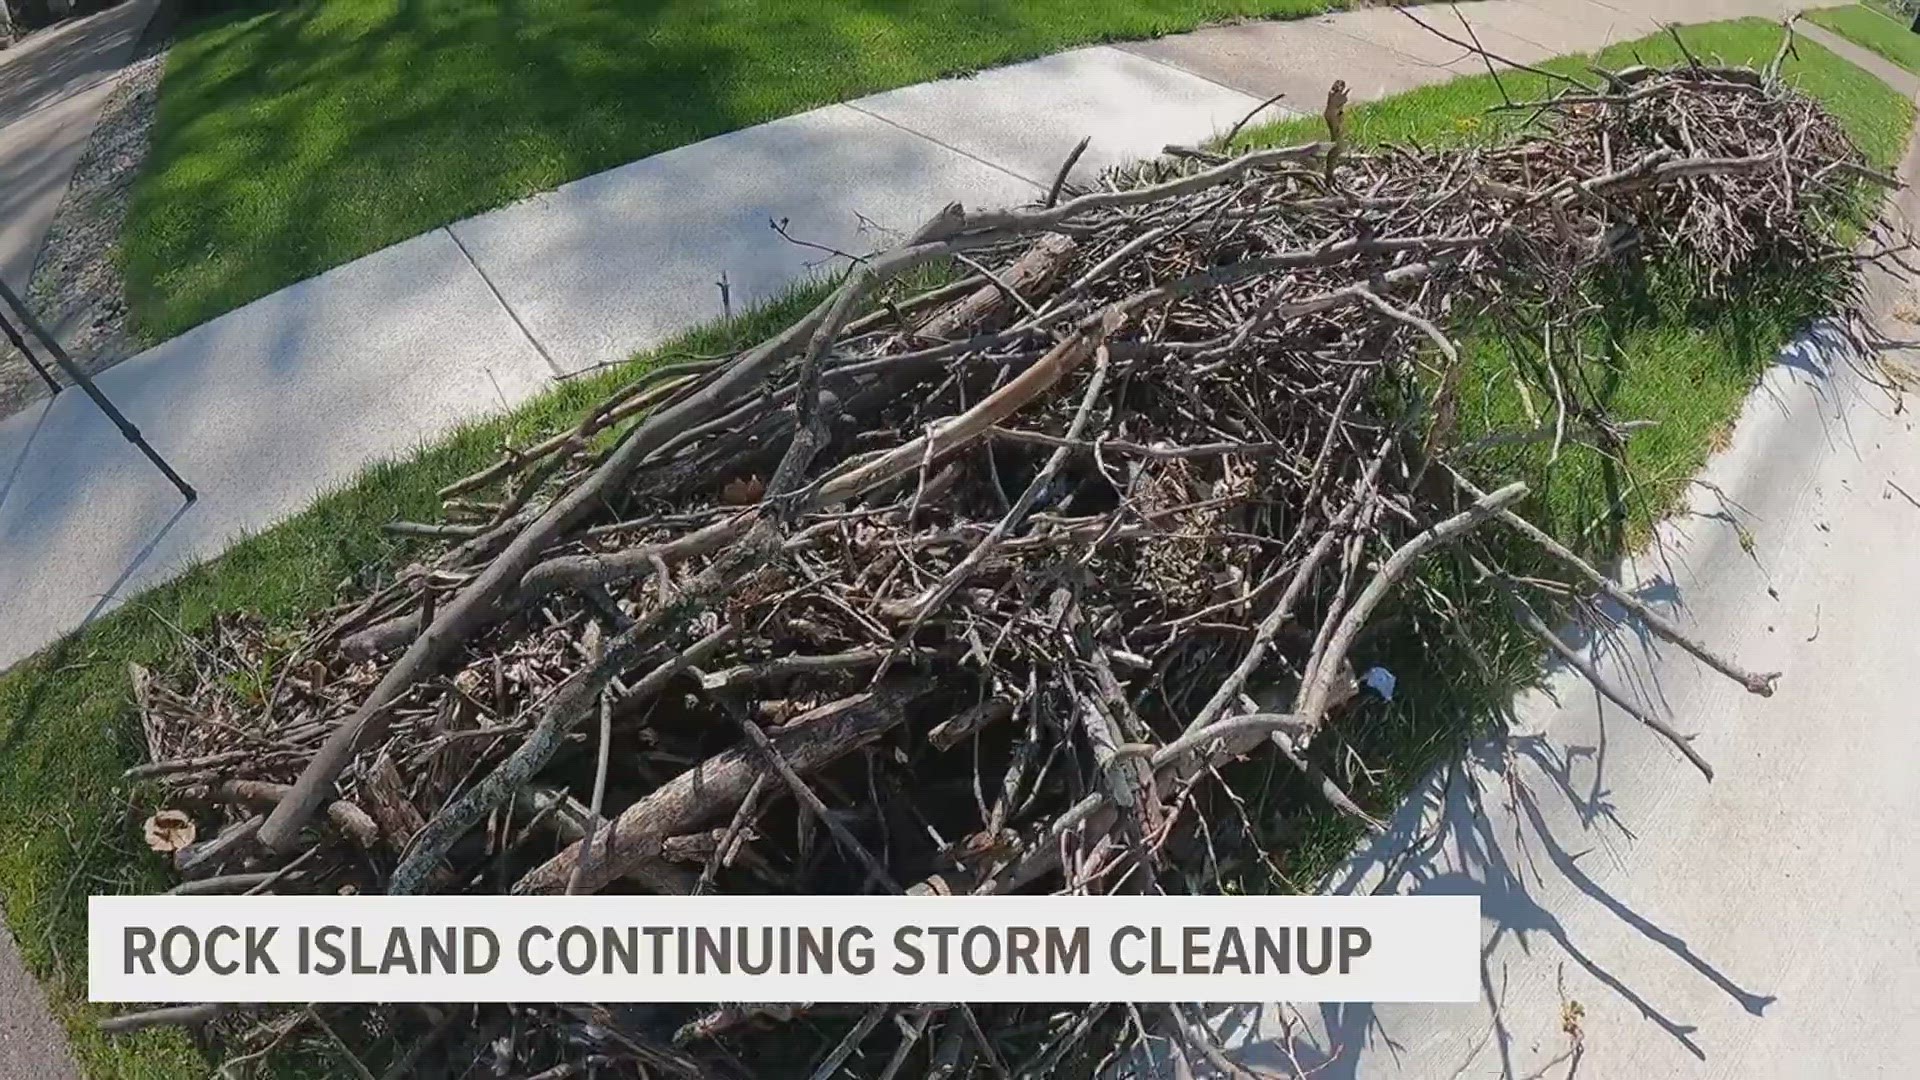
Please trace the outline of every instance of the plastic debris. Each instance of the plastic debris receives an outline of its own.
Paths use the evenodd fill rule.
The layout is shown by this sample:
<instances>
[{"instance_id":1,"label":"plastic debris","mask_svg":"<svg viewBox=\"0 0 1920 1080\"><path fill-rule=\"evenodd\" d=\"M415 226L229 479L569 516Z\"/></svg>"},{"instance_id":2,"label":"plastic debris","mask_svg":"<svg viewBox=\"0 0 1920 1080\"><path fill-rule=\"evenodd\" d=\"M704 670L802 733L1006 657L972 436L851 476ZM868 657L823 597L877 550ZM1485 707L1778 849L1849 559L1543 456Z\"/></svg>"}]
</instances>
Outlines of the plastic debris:
<instances>
[{"instance_id":1,"label":"plastic debris","mask_svg":"<svg viewBox=\"0 0 1920 1080\"><path fill-rule=\"evenodd\" d=\"M1362 677L1363 683L1379 695L1382 700L1388 701L1392 700L1397 681L1393 673L1384 667L1376 666L1367 670Z\"/></svg>"}]
</instances>

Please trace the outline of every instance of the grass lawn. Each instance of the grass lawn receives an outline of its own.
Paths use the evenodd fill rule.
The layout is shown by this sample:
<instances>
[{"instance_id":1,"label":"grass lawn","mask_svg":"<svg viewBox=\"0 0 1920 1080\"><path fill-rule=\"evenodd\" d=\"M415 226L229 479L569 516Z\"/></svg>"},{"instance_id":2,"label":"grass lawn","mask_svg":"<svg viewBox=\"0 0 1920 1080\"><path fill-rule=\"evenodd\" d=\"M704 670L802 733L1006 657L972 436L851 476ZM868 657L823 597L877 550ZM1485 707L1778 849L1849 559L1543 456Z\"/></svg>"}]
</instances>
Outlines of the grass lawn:
<instances>
[{"instance_id":1,"label":"grass lawn","mask_svg":"<svg viewBox=\"0 0 1920 1080\"><path fill-rule=\"evenodd\" d=\"M1901 13L1901 7L1911 0L1860 0L1860 4L1896 21L1904 27L1912 22L1912 13Z\"/></svg>"},{"instance_id":2,"label":"grass lawn","mask_svg":"<svg viewBox=\"0 0 1920 1080\"><path fill-rule=\"evenodd\" d=\"M1669 268L1639 278L1595 285L1596 314L1585 327L1583 349L1616 417L1656 421L1631 437L1624 471L1591 451L1563 455L1550 471L1540 446L1479 463L1490 475L1528 480L1531 492L1521 513L1602 564L1640 545L1677 500L1738 413L1746 394L1789 338L1823 311L1808 275L1750 281L1726 302L1703 302L1685 274ZM1341 733L1370 765L1386 769L1379 783L1356 785L1355 798L1382 799L1411 786L1476 723L1491 723L1517 692L1537 681L1541 651L1534 640L1512 627L1497 597L1465 583L1469 575L1437 558L1428 561L1429 582L1480 630L1474 642L1435 639L1418 613L1381 659L1402 678L1394 707L1369 713ZM1349 128L1360 142L1419 141L1430 145L1496 138L1524 113L1486 111L1506 100L1493 79L1481 76L1418 89L1352 110ZM1901 157L1915 117L1914 105L1878 79L1801 36L1782 73L1833 111L1869 158L1890 169ZM1461 407L1461 438L1514 424L1524 407L1508 381L1509 343L1467 339L1461 343L1472 373L1461 383L1477 390ZM1350 822L1329 811L1286 824L1284 867L1295 880L1314 881L1345 856L1359 836ZM1687 46L1704 59L1762 66L1774 55L1782 38L1778 23L1751 18L1683 29ZM1537 66L1583 76L1588 62L1617 67L1635 63L1677 64L1685 59L1669 36L1658 35L1610 47L1594 58L1562 57ZM1324 135L1316 119L1293 119L1250 130L1236 142L1239 147L1292 144ZM1555 89L1544 75L1502 73L1505 95L1515 101L1537 100ZM1561 570L1542 563L1548 577Z\"/></svg>"},{"instance_id":3,"label":"grass lawn","mask_svg":"<svg viewBox=\"0 0 1920 1080\"><path fill-rule=\"evenodd\" d=\"M1431 145L1497 137L1503 124L1520 123L1527 111L1487 112L1503 103L1502 88L1512 101L1538 100L1554 91L1555 83L1543 75L1517 70L1500 75L1499 83L1483 75L1420 88L1350 109L1348 125L1353 137L1361 142L1416 141ZM1878 79L1803 36L1795 39L1799 58L1788 57L1782 74L1834 112L1866 154L1887 165L1897 162L1912 123L1914 107ZM1781 37L1780 25L1758 17L1680 29L1689 49L1707 61L1710 55L1728 63L1763 67L1777 51ZM1660 34L1611 46L1593 57L1569 56L1543 61L1533 66L1587 78L1589 62L1617 68L1637 63L1670 64L1686 60L1671 37ZM1242 147L1288 144L1322 136L1324 130L1316 118L1299 118L1248 129L1235 143ZM1857 10L1886 23L1877 13L1856 8L1841 8L1818 14Z\"/></svg>"},{"instance_id":4,"label":"grass lawn","mask_svg":"<svg viewBox=\"0 0 1920 1080\"><path fill-rule=\"evenodd\" d=\"M127 824L148 810L118 777L141 753L126 670L129 660L168 670L189 635L223 613L247 611L284 625L335 601L338 584L374 564L405 557L406 547L379 530L390 519L432 517L436 488L490 461L504 438L523 445L536 433L558 428L610 389L622 372L566 385L506 418L479 424L405 462L376 467L350 487L129 605L0 678L0 899L31 967L45 982L91 1077L204 1077L208 1066L183 1034L164 1030L111 1041L92 1029L99 1010L85 1004L85 897L91 893L151 890L164 882L163 867L135 841ZM1553 471L1544 507L1557 532L1593 550L1619 550L1633 535L1607 508L1624 502L1642 522L1663 507L1731 422L1753 380L1818 303L1805 279L1756 283L1723 302L1700 303L1682 275L1657 275L1598 288L1610 301L1588 331L1598 375L1610 380L1618 415L1662 421L1632 438L1625 475L1571 453ZM1527 642L1488 619L1488 637L1474 646L1490 663L1486 679L1460 681L1457 651L1435 651L1422 663L1420 642L1409 640L1398 707L1371 716L1364 730L1345 732L1386 775L1356 797L1381 805L1460 740L1466 723L1483 720L1490 700L1538 675L1538 654ZM1838 113L1876 161L1889 165L1900 155L1913 107L1876 80L1804 40L1788 72ZM1493 122L1480 119L1499 91L1483 75L1355 110L1354 130L1361 139L1458 139L1485 136ZM1344 823L1319 814L1289 820L1281 866L1295 880L1310 881L1351 840ZM818 296L817 288L731 323L701 331L665 351L717 352L760 338ZM1738 62L1771 57L1779 28L1750 20L1685 31L1693 50ZM1468 401L1462 420L1484 426L1516 405L1509 393L1488 389ZM1677 59L1664 38L1611 50L1610 62ZM1477 369L1498 367L1499 345L1466 342ZM1503 77L1516 97L1540 92L1526 77ZM1299 135L1299 129L1283 125L1253 135L1266 141ZM1494 464L1532 471L1538 463L1519 458Z\"/></svg>"},{"instance_id":5,"label":"grass lawn","mask_svg":"<svg viewBox=\"0 0 1920 1080\"><path fill-rule=\"evenodd\" d=\"M1908 22L1900 19L1881 8L1857 4L1807 12L1805 18L1916 73L1920 73L1920 34L1913 33Z\"/></svg>"},{"instance_id":6,"label":"grass lawn","mask_svg":"<svg viewBox=\"0 0 1920 1080\"><path fill-rule=\"evenodd\" d=\"M495 460L503 442L522 445L572 422L621 382L617 371L571 381L502 419L477 424L403 462L375 466L351 485L169 584L135 598L120 610L0 676L0 902L30 967L46 982L90 1077L204 1077L208 1066L179 1033L164 1030L110 1041L94 1031L85 992L84 909L86 895L164 890L166 870L127 827L130 793L118 775L145 755L131 706L128 661L166 671L183 640L222 613L252 612L275 624L295 624L307 613L335 602L336 586L366 569L405 558L410 544L382 532L388 521L432 519L439 513L438 488ZM707 354L741 348L765 337L804 313L824 291L817 286L742 318L692 334L662 351Z\"/></svg>"},{"instance_id":7,"label":"grass lawn","mask_svg":"<svg viewBox=\"0 0 1920 1080\"><path fill-rule=\"evenodd\" d=\"M984 68L1101 40L1145 38L1233 18L1301 16L1341 5L1341 0L918 0L509 0L198 0L216 10L181 31L167 61L150 157L137 182L123 244L126 287L137 334L161 340L288 284L424 231L582 176L724 132L880 90Z\"/></svg>"}]
</instances>

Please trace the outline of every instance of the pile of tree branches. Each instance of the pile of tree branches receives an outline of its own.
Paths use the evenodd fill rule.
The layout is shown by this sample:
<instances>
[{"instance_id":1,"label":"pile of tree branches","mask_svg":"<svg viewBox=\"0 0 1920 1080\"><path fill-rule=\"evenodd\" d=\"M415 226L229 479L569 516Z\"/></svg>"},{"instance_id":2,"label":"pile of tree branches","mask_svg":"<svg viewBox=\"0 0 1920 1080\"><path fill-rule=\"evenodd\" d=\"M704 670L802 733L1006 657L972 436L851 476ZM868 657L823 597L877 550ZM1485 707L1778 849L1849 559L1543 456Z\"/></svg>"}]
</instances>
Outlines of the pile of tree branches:
<instances>
[{"instance_id":1,"label":"pile of tree branches","mask_svg":"<svg viewBox=\"0 0 1920 1080\"><path fill-rule=\"evenodd\" d=\"M1862 216L1861 182L1879 181L1830 115L1767 72L1690 64L1569 78L1551 100L1509 103L1531 121L1494 146L1358 149L1347 144L1342 86L1328 98L1325 140L1228 156L1188 149L1021 210L943 212L896 247L857 260L832 294L780 333L743 352L646 369L567 429L445 489L445 521L394 526L434 538L429 556L330 612L295 643L235 619L192 648L180 679L137 679L152 761L133 772L162 786L185 892L1085 893L1207 890L1220 878L1220 846L1249 829L1240 761L1274 762L1343 814L1376 825L1340 784L1327 750L1343 717L1393 690L1366 662L1367 635L1426 556L1443 549L1509 602L1513 618L1711 775L1690 741L1606 686L1548 626L1555 598L1596 591L1757 695L1773 684L1688 636L1524 517L1526 484L1486 474L1475 455L1489 445L1549 444L1623 455L1633 418L1610 416L1572 347L1593 280L1648 260L1683 264L1711 287L1763 266L1852 265L1834 227ZM1123 1026L1216 1054L1177 1008L900 1005L853 1010L737 1005L679 1009L458 1006L383 1014L400 1066L453 1076L479 1057L503 1076L733 1076L758 1066L797 1075L1039 1074L1094 1067ZM1510 430L1464 430L1466 382L1517 379L1538 419ZM1463 328L1491 328L1547 346L1492 375L1455 341ZM310 1010L243 1027L253 1051L315 1018ZM1517 538L1563 572L1551 580L1512 563Z\"/></svg>"}]
</instances>

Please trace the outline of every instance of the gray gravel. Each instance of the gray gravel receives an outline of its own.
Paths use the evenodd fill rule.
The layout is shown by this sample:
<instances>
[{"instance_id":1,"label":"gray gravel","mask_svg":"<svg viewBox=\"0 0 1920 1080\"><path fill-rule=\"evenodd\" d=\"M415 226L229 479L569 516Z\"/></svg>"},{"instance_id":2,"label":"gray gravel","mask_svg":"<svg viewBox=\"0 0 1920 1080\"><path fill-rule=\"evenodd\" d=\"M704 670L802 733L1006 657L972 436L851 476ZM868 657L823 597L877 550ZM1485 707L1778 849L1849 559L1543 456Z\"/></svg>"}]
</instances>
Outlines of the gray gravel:
<instances>
[{"instance_id":1,"label":"gray gravel","mask_svg":"<svg viewBox=\"0 0 1920 1080\"><path fill-rule=\"evenodd\" d=\"M141 345L128 333L126 300L118 260L119 243L133 183L147 155L165 52L157 52L129 64L101 116L35 264L27 297L32 309L85 371L97 372L137 352ZM46 396L47 389L18 353L0 343L0 416L9 415Z\"/></svg>"}]
</instances>

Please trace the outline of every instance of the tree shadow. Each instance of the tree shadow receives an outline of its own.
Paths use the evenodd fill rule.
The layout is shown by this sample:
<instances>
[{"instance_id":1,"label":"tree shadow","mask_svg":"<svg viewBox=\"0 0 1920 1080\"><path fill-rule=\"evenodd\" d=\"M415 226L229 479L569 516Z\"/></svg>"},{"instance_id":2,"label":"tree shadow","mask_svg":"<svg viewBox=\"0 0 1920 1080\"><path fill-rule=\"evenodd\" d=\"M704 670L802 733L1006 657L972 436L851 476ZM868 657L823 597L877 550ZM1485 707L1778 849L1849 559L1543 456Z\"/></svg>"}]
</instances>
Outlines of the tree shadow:
<instances>
[{"instance_id":1,"label":"tree shadow","mask_svg":"<svg viewBox=\"0 0 1920 1080\"><path fill-rule=\"evenodd\" d=\"M1503 814L1484 804L1482 783L1495 782L1518 758L1531 776L1549 781L1552 795L1604 818L1609 810L1573 783L1570 758L1592 748L1557 748L1541 735L1505 740L1485 740L1457 770L1422 787L1394 818L1386 835L1363 848L1329 887L1328 892L1479 896L1484 928L1480 977L1487 1027L1462 1062L1425 1060L1436 1075L1489 1074L1513 1078L1527 1073L1517 1051L1538 1039L1538 1031L1516 1032L1506 1014L1507 968L1498 958L1509 937L1527 954L1537 950L1528 940L1539 935L1552 944L1550 955L1560 956L1620 998L1694 1058L1708 1058L1697 1038L1698 1026L1668 1012L1590 952L1542 897L1541 886L1563 880L1648 941L1687 965L1753 1016L1760 1016L1777 998L1745 987L1694 950L1688 942L1635 909L1596 880L1581 864L1591 849L1572 850L1546 820L1538 794L1524 784L1510 789ZM1366 1063L1386 1053L1403 1067L1405 1046L1371 1003L1330 1002L1305 1007L1311 1020L1286 1048L1279 1046L1260 1006L1239 1007L1221 1014L1215 1022L1244 1045L1235 1058L1253 1068L1280 1069L1296 1060L1318 1077L1352 1080L1375 1071ZM1475 1065L1488 1052L1498 1061ZM1511 839L1499 834L1511 825Z\"/></svg>"},{"instance_id":2,"label":"tree shadow","mask_svg":"<svg viewBox=\"0 0 1920 1080\"><path fill-rule=\"evenodd\" d=\"M1089 7L1058 0L867 0L838 4L712 4L702 0L650 0L618 5L539 0L198 0L169 59L148 164L135 192L126 251L128 294L143 337L162 339L304 277L428 230L629 162L759 123L941 75L961 74L1107 38L1142 38L1229 13L1301 13L1297 0L1241 0L1223 11L1189 0L1141 0Z\"/></svg>"},{"instance_id":3,"label":"tree shadow","mask_svg":"<svg viewBox=\"0 0 1920 1080\"><path fill-rule=\"evenodd\" d=\"M75 7L74 15L57 25L31 24L47 26L0 52L0 128L94 86L112 76L133 44L141 37L151 5L124 0Z\"/></svg>"}]
</instances>

